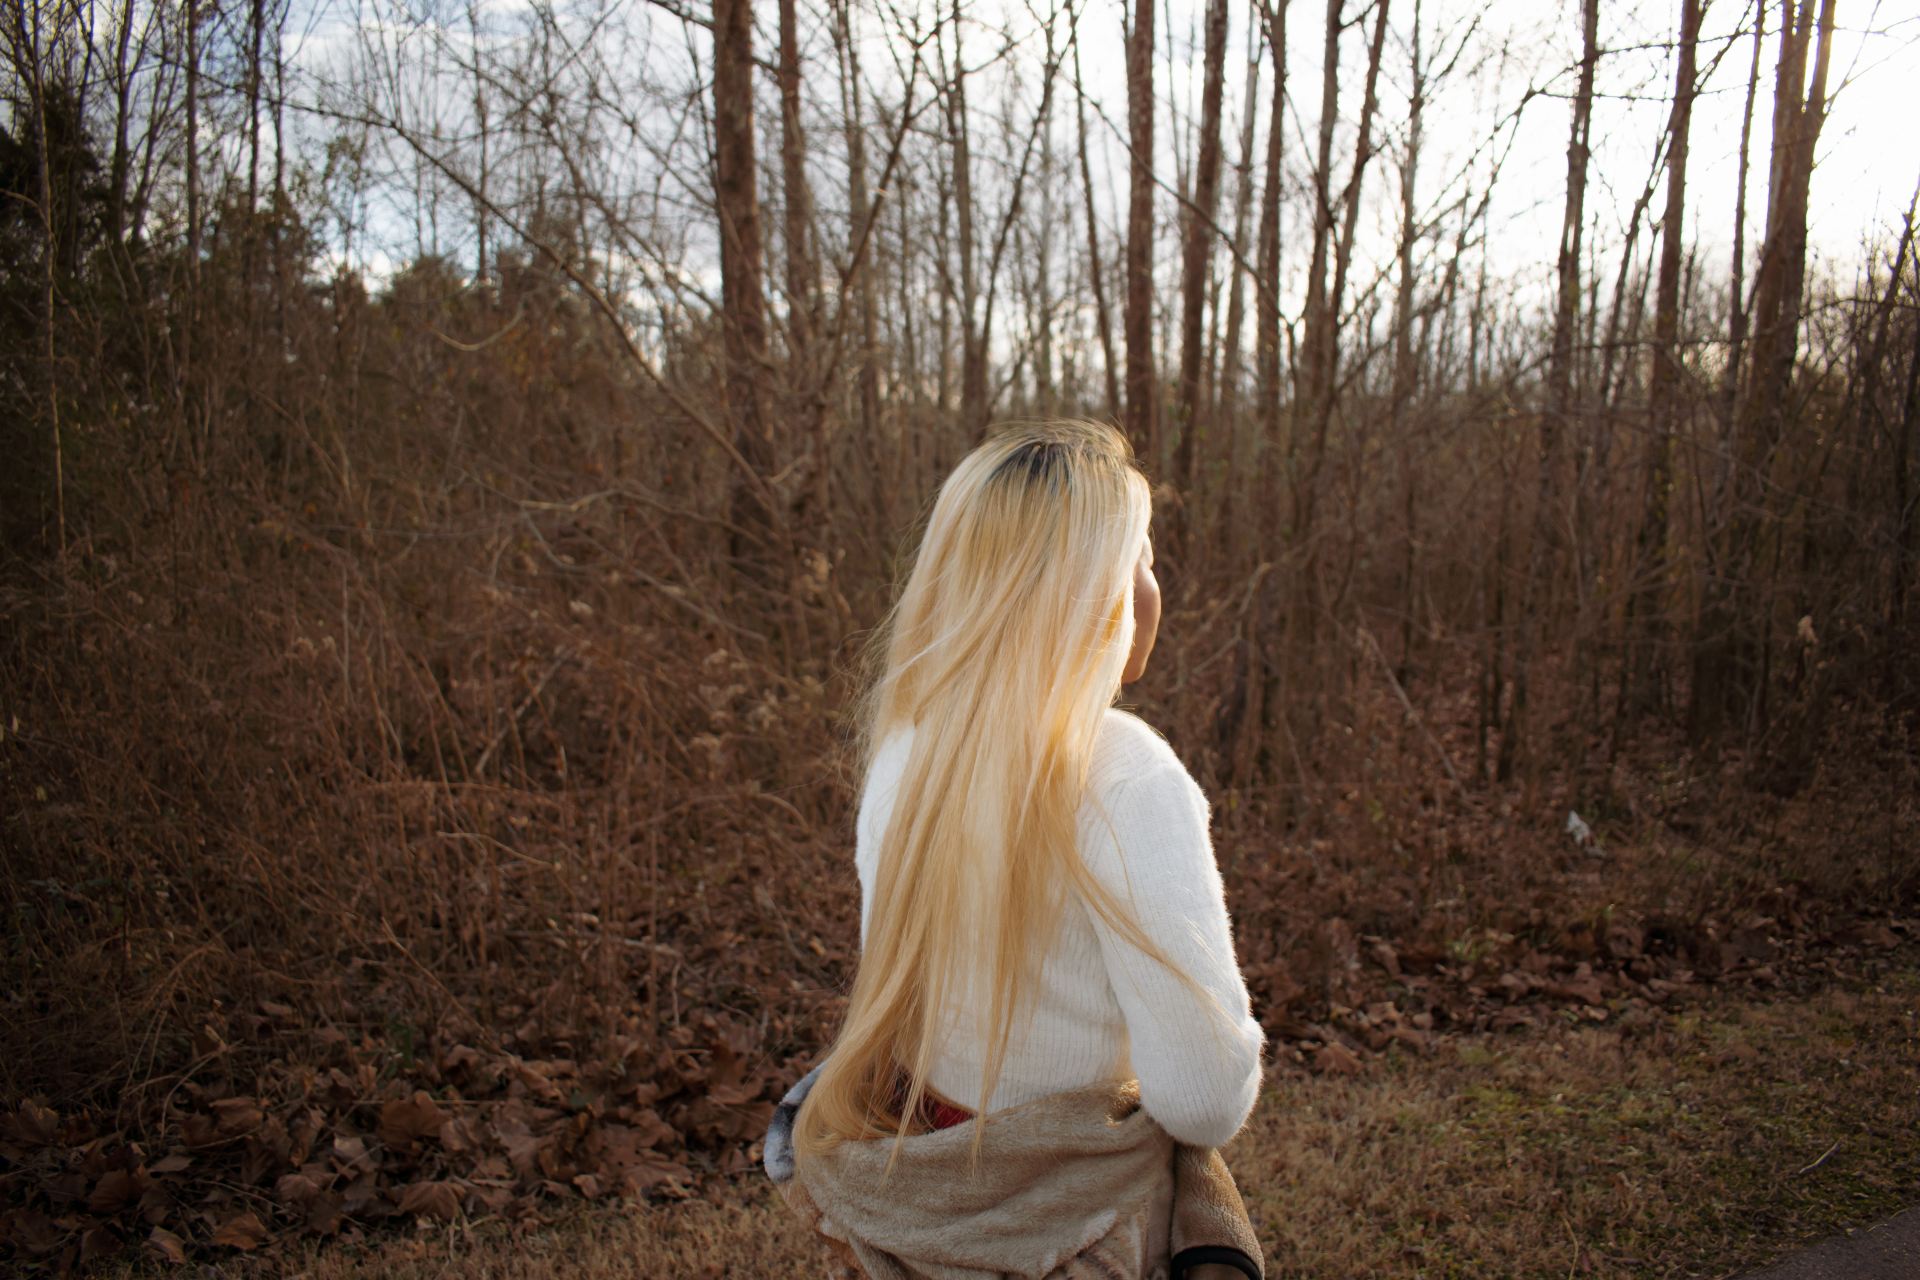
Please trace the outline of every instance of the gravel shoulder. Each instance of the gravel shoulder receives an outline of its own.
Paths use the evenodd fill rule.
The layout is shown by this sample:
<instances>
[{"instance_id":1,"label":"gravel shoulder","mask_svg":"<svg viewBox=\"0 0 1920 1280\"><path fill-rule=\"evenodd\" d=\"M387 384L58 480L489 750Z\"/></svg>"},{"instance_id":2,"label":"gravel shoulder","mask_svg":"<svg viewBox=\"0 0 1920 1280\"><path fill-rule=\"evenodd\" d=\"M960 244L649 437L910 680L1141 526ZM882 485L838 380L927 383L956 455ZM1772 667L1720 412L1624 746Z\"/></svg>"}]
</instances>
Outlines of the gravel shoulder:
<instances>
[{"instance_id":1,"label":"gravel shoulder","mask_svg":"<svg viewBox=\"0 0 1920 1280\"><path fill-rule=\"evenodd\" d=\"M1920 1275L1920 1207L1871 1226L1829 1239L1763 1269L1749 1273L1740 1280L1909 1280Z\"/></svg>"}]
</instances>

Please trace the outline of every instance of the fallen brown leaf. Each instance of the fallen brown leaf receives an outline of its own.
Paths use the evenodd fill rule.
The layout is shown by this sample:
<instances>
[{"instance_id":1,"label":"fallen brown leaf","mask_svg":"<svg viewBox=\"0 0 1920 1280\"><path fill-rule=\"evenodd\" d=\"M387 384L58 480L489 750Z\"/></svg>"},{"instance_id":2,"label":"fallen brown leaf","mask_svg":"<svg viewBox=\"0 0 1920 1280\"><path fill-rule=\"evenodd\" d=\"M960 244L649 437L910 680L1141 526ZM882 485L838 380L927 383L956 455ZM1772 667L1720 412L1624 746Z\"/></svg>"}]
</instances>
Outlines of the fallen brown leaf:
<instances>
[{"instance_id":1,"label":"fallen brown leaf","mask_svg":"<svg viewBox=\"0 0 1920 1280\"><path fill-rule=\"evenodd\" d=\"M1340 1042L1333 1041L1323 1045L1314 1052L1313 1064L1316 1071L1341 1075L1354 1075L1362 1070L1363 1064L1357 1055Z\"/></svg>"},{"instance_id":2,"label":"fallen brown leaf","mask_svg":"<svg viewBox=\"0 0 1920 1280\"><path fill-rule=\"evenodd\" d=\"M124 1169L112 1169L102 1175L89 1196L87 1202L88 1207L93 1213L114 1214L139 1195L140 1187L138 1181L132 1172Z\"/></svg>"},{"instance_id":3,"label":"fallen brown leaf","mask_svg":"<svg viewBox=\"0 0 1920 1280\"><path fill-rule=\"evenodd\" d=\"M21 1103L17 1110L0 1119L0 1133L18 1142L33 1146L44 1146L53 1142L58 1132L59 1118L56 1112L29 1100Z\"/></svg>"},{"instance_id":4,"label":"fallen brown leaf","mask_svg":"<svg viewBox=\"0 0 1920 1280\"><path fill-rule=\"evenodd\" d=\"M382 1108L377 1131L382 1142L397 1150L409 1150L422 1138L437 1138L448 1117L425 1091L416 1091L411 1098L389 1102Z\"/></svg>"},{"instance_id":5,"label":"fallen brown leaf","mask_svg":"<svg viewBox=\"0 0 1920 1280\"><path fill-rule=\"evenodd\" d=\"M224 1222L211 1238L213 1244L245 1251L256 1249L267 1240L267 1229L258 1216L251 1211L243 1211Z\"/></svg>"},{"instance_id":6,"label":"fallen brown leaf","mask_svg":"<svg viewBox=\"0 0 1920 1280\"><path fill-rule=\"evenodd\" d=\"M397 1208L402 1214L429 1217L442 1221L454 1221L460 1214L460 1190L454 1183L447 1181L424 1181L414 1183L400 1189L397 1196Z\"/></svg>"},{"instance_id":7,"label":"fallen brown leaf","mask_svg":"<svg viewBox=\"0 0 1920 1280\"><path fill-rule=\"evenodd\" d=\"M180 1237L171 1231L155 1226L146 1239L146 1247L157 1253L166 1261L175 1265L182 1265L186 1263L187 1257L184 1244Z\"/></svg>"}]
</instances>

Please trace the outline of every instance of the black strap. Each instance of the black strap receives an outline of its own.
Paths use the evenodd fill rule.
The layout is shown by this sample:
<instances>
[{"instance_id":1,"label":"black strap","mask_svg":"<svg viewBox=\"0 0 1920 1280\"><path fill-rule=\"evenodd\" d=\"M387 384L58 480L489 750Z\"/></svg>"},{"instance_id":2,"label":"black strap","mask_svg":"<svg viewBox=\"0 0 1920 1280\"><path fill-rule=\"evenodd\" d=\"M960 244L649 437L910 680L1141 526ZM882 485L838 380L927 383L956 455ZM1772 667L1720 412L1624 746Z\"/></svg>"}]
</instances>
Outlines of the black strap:
<instances>
[{"instance_id":1,"label":"black strap","mask_svg":"<svg viewBox=\"0 0 1920 1280\"><path fill-rule=\"evenodd\" d=\"M1197 1245L1182 1250L1171 1259L1171 1280L1183 1280L1192 1268L1207 1264L1214 1264L1234 1267L1250 1280L1263 1280L1261 1269L1250 1257L1235 1247L1223 1245Z\"/></svg>"}]
</instances>

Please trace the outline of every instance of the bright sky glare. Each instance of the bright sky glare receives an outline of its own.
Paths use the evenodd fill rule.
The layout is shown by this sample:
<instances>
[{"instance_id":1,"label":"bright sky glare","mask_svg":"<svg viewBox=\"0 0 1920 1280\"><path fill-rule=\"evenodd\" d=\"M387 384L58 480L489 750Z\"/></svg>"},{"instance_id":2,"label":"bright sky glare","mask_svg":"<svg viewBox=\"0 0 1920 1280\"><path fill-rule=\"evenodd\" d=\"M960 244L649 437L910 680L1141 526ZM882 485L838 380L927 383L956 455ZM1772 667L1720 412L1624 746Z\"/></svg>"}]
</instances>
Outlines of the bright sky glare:
<instances>
[{"instance_id":1,"label":"bright sky glare","mask_svg":"<svg viewBox=\"0 0 1920 1280\"><path fill-rule=\"evenodd\" d=\"M1400 168L1408 117L1410 46L1416 16L1427 65L1453 64L1430 88L1416 191L1422 216L1436 221L1426 260L1436 270L1459 223L1458 199L1478 201L1500 156L1488 219L1493 267L1521 296L1543 297L1552 273L1561 220L1570 104L1578 58L1578 0L1392 0L1359 255L1363 271L1386 265L1397 233ZM1831 113L1821 137L1810 212L1811 269L1851 278L1866 242L1888 240L1919 184L1920 8L1911 0L1840 0L1830 73ZM1653 180L1646 217L1658 220L1665 182L1652 168L1668 115L1679 0L1607 0L1601 11L1601 45L1588 208L1592 264L1610 282L1632 210ZM1690 240L1713 279L1724 275L1731 245L1741 116L1753 53L1754 0L1708 0L1699 55L1705 81L1695 109L1688 186ZM968 65L989 64L968 92L983 157L990 160L999 118L1029 119L1040 94L1041 24L1055 0L970 0L963 7ZM1096 131L1095 180L1112 245L1124 225L1125 163L1124 7L1115 0L1093 0L1079 12L1082 63ZM1324 5L1296 0L1290 6L1285 170L1290 197L1283 300L1291 311L1304 267L1305 192L1320 101ZM703 93L709 57L704 34L641 0L560 0L559 11L582 23L606 17L640 35L631 45L642 64L623 69L667 100ZM1160 0L1156 35L1157 167L1168 182L1190 162L1188 124L1198 114L1203 0ZM842 180L838 90L824 7L801 2L815 182L828 194ZM949 4L856 0L870 105L898 101L901 29L915 22L926 29ZM300 65L325 74L379 21L381 0L317 0L296 18ZM1749 268L1764 219L1772 73L1778 50L1779 4L1769 2L1754 117L1747 222ZM1250 7L1237 0L1231 6L1224 134L1228 167L1219 220L1229 221L1252 32ZM1347 0L1335 166L1344 181L1362 89L1368 5ZM409 193L394 191L387 212L373 214L357 256L403 260L418 220L397 212ZM681 129L672 152L633 150L621 180L645 185L662 155L696 183L704 166L702 134ZM489 39L510 42L526 27L527 0L482 0L481 19ZM760 85L762 162L771 165L778 129L772 85ZM465 6L439 14L438 41L457 50L467 42ZM1074 139L1069 84L1055 115L1056 147L1064 159ZM760 5L757 53L771 56L774 9ZM1271 66L1262 62L1257 98L1263 135ZM436 113L457 125L464 106L451 89ZM990 164L976 179L983 204L999 196ZM1000 59L1005 31L1018 40L1010 57ZM1637 248L1644 261L1653 237L1643 228ZM687 262L696 277L711 275L711 265ZM1539 91L1515 120L1529 86ZM1162 226L1174 207L1161 199Z\"/></svg>"}]
</instances>

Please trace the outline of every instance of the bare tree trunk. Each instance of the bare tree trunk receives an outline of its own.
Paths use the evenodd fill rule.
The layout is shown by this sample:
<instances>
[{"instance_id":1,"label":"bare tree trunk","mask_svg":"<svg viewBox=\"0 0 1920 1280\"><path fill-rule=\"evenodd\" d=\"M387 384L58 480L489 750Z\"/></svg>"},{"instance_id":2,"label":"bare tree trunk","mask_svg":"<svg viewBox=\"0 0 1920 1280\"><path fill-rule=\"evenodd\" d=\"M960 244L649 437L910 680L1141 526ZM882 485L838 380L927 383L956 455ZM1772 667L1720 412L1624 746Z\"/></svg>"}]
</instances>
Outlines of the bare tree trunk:
<instances>
[{"instance_id":1,"label":"bare tree trunk","mask_svg":"<svg viewBox=\"0 0 1920 1280\"><path fill-rule=\"evenodd\" d=\"M1277 447L1280 431L1281 361L1281 320L1278 284L1279 276L1282 169L1284 152L1284 109L1286 94L1286 20L1288 0L1263 0L1267 43L1274 67L1262 194L1262 206L1258 234L1255 357L1257 400L1256 473L1262 477L1260 508L1268 512L1273 502L1264 482L1269 472L1271 451Z\"/></svg>"},{"instance_id":2,"label":"bare tree trunk","mask_svg":"<svg viewBox=\"0 0 1920 1280\"><path fill-rule=\"evenodd\" d=\"M204 452L199 436L203 435L206 427L195 422L194 401L203 232L203 212L201 207L199 139L201 61L196 0L184 0L184 19L186 26L185 111L185 190L187 229L187 280L179 340L179 374L174 383L182 430L182 439L190 455Z\"/></svg>"},{"instance_id":3,"label":"bare tree trunk","mask_svg":"<svg viewBox=\"0 0 1920 1280\"><path fill-rule=\"evenodd\" d=\"M787 330L786 413L794 422L807 424L809 437L808 482L796 511L798 527L820 528L828 518L832 493L826 385L834 376L833 370L815 369L814 333L818 322L819 283L811 233L813 203L805 168L805 140L801 122L799 50L794 0L779 0L777 83L780 103L784 257Z\"/></svg>"},{"instance_id":4,"label":"bare tree trunk","mask_svg":"<svg viewBox=\"0 0 1920 1280\"><path fill-rule=\"evenodd\" d=\"M975 267L975 236L971 170L970 139L962 33L963 18L961 0L954 0L951 11L953 34L953 64L947 94L949 143L953 154L954 201L959 255L959 283L962 350L960 419L963 431L970 438L984 427L987 410L987 356L979 311L979 287Z\"/></svg>"},{"instance_id":5,"label":"bare tree trunk","mask_svg":"<svg viewBox=\"0 0 1920 1280\"><path fill-rule=\"evenodd\" d=\"M1728 338L1729 351L1720 389L1720 403L1725 435L1725 452L1730 454L1734 438L1732 419L1743 360L1748 320L1745 292L1744 256L1751 137L1766 24L1767 3L1761 0L1756 9L1751 61L1738 152L1736 199L1733 223L1733 248L1729 294ZM1730 469L1723 469L1723 480L1731 475Z\"/></svg>"},{"instance_id":6,"label":"bare tree trunk","mask_svg":"<svg viewBox=\"0 0 1920 1280\"><path fill-rule=\"evenodd\" d=\"M184 18L186 25L186 172L185 176L188 234L188 268L191 285L197 287L202 234L198 147L200 64L196 0L186 0Z\"/></svg>"},{"instance_id":7,"label":"bare tree trunk","mask_svg":"<svg viewBox=\"0 0 1920 1280\"><path fill-rule=\"evenodd\" d=\"M1583 54L1569 142L1565 204L1558 264L1555 320L1548 369L1546 411L1542 421L1539 499L1535 512L1535 586L1544 588L1551 555L1558 543L1560 465L1567 437L1574 429L1575 338L1580 324L1581 260L1594 81L1597 64L1598 0L1583 0L1582 23Z\"/></svg>"},{"instance_id":8,"label":"bare tree trunk","mask_svg":"<svg viewBox=\"0 0 1920 1280\"><path fill-rule=\"evenodd\" d=\"M1665 166L1667 141L1663 132L1645 183L1627 218L1627 233L1616 272L1603 337L1598 344L1600 371L1597 392L1590 398L1594 407L1602 412L1612 408L1616 386L1614 374L1617 366L1624 378L1630 375L1637 361L1623 353L1632 351L1632 341L1622 339L1621 329L1630 315L1625 299L1637 264L1637 248L1646 213L1659 189L1659 178ZM1589 324L1598 320L1598 310L1596 305L1589 310ZM1592 288L1598 289L1597 271L1590 282Z\"/></svg>"},{"instance_id":9,"label":"bare tree trunk","mask_svg":"<svg viewBox=\"0 0 1920 1280\"><path fill-rule=\"evenodd\" d=\"M1119 367L1114 350L1111 314L1106 292L1104 260L1100 245L1088 150L1084 85L1080 63L1080 54L1076 28L1073 38L1073 46L1078 134L1078 154L1088 245L1089 279L1095 303L1098 334L1101 347L1108 416L1117 418L1120 412Z\"/></svg>"},{"instance_id":10,"label":"bare tree trunk","mask_svg":"<svg viewBox=\"0 0 1920 1280\"><path fill-rule=\"evenodd\" d=\"M1520 609L1520 633L1514 657L1513 693L1496 769L1502 781L1510 776L1520 752L1527 748L1529 680L1544 616L1551 607L1551 577L1561 540L1561 474L1564 439L1574 426L1573 383L1581 285L1581 251L1593 88L1597 58L1598 0L1582 0L1582 63L1572 111L1563 224L1558 261L1557 302L1547 376L1546 403L1541 419L1537 493L1526 582Z\"/></svg>"},{"instance_id":11,"label":"bare tree trunk","mask_svg":"<svg viewBox=\"0 0 1920 1280\"><path fill-rule=\"evenodd\" d=\"M853 41L851 0L835 0L832 31L841 73L841 93L848 172L848 225L855 229L866 226L870 217L871 200L868 185L864 112L857 47ZM880 414L879 378L876 345L876 308L874 298L874 269L861 269L852 303L858 307L860 353L857 374L860 437L874 445ZM883 516L890 521L890 512L883 506Z\"/></svg>"},{"instance_id":12,"label":"bare tree trunk","mask_svg":"<svg viewBox=\"0 0 1920 1280\"><path fill-rule=\"evenodd\" d=\"M259 173L261 124L259 110L264 22L263 0L250 0L248 15L249 52L245 82L247 95L248 125L248 172L247 183L248 215L252 219L258 212ZM255 237L249 225L245 247L250 255Z\"/></svg>"},{"instance_id":13,"label":"bare tree trunk","mask_svg":"<svg viewBox=\"0 0 1920 1280\"><path fill-rule=\"evenodd\" d=\"M1249 53L1236 179L1233 230L1233 262L1230 269L1223 360L1216 387L1219 420L1230 434L1227 455L1235 475L1243 462L1243 432L1237 429L1241 384L1244 373L1245 272L1240 264L1246 261L1253 189L1253 161L1257 119L1262 43L1259 36L1259 3L1255 0L1249 6Z\"/></svg>"},{"instance_id":14,"label":"bare tree trunk","mask_svg":"<svg viewBox=\"0 0 1920 1280\"><path fill-rule=\"evenodd\" d=\"M1668 570L1666 549L1672 480L1672 444L1679 413L1680 362L1678 329L1686 180L1691 112L1696 89L1696 66L1701 0L1682 0L1674 99L1668 127L1667 188L1654 323L1653 357L1648 390L1648 409L1650 462L1629 613L1629 652L1622 686L1630 689L1632 710L1645 710L1659 700L1657 655L1662 635Z\"/></svg>"},{"instance_id":15,"label":"bare tree trunk","mask_svg":"<svg viewBox=\"0 0 1920 1280\"><path fill-rule=\"evenodd\" d=\"M472 100L477 132L478 160L474 182L473 214L476 234L475 281L483 284L488 279L488 224L489 146L491 134L488 115L488 98L484 90L485 82L481 66L481 41L478 20L479 0L469 0L467 15L471 48L473 89Z\"/></svg>"},{"instance_id":16,"label":"bare tree trunk","mask_svg":"<svg viewBox=\"0 0 1920 1280\"><path fill-rule=\"evenodd\" d=\"M1409 414L1418 372L1413 337L1415 306L1414 250L1420 234L1416 197L1426 83L1422 52L1422 3L1415 0L1410 52L1411 82L1407 138L1400 176L1400 224L1398 254L1398 284L1395 303L1394 364L1391 410L1402 481L1403 551L1401 581L1402 612L1400 678L1403 684L1410 677L1417 561L1417 474L1413 456L1412 425Z\"/></svg>"},{"instance_id":17,"label":"bare tree trunk","mask_svg":"<svg viewBox=\"0 0 1920 1280\"><path fill-rule=\"evenodd\" d=\"M951 237L953 198L951 169L944 168L939 171L937 198L937 232L933 250L939 282L939 298L936 359L936 407L943 416L949 411L953 381L950 355L953 318L957 296L947 255ZM940 454L937 445L930 453L931 460L937 464Z\"/></svg>"},{"instance_id":18,"label":"bare tree trunk","mask_svg":"<svg viewBox=\"0 0 1920 1280\"><path fill-rule=\"evenodd\" d=\"M1328 38L1323 74L1323 109L1329 114L1321 127L1321 170L1316 179L1321 208L1316 212L1315 275L1310 281L1302 356L1306 385L1304 420L1311 433L1307 458L1296 493L1292 542L1308 555L1308 593L1316 591L1312 542L1320 474L1324 464L1337 390L1341 316L1354 245L1365 172L1373 154L1372 124L1378 102L1377 90L1390 0L1374 0L1376 19L1369 52L1351 174L1340 196L1342 227L1332 246L1333 276L1331 284L1323 280L1332 228L1333 202L1329 199L1332 119L1337 106L1339 12L1343 0L1330 0Z\"/></svg>"},{"instance_id":19,"label":"bare tree trunk","mask_svg":"<svg viewBox=\"0 0 1920 1280\"><path fill-rule=\"evenodd\" d=\"M899 422L901 470L907 481L901 485L902 492L917 493L928 471L928 442L918 414L910 415L900 412L899 399L905 399L907 406L922 407L929 402L923 382L920 347L924 335L915 331L914 318L922 296L915 287L915 243L908 224L908 200L893 202L898 216L899 271L897 276L895 306L899 325L898 358L893 379L897 387L904 383L905 397L896 396L896 417ZM942 300L938 315L945 318L944 292L936 289Z\"/></svg>"},{"instance_id":20,"label":"bare tree trunk","mask_svg":"<svg viewBox=\"0 0 1920 1280\"><path fill-rule=\"evenodd\" d=\"M1719 683L1725 660L1715 636L1729 627L1730 594L1725 581L1725 528L1734 490L1735 457L1740 437L1736 411L1749 320L1745 281L1745 246L1752 129L1766 28L1767 0L1756 4L1751 58L1739 140L1730 283L1728 287L1728 354L1715 400L1720 432L1718 459L1710 486L1702 486L1698 553L1709 567L1696 621L1688 716L1692 735L1698 740L1709 729L1707 703L1723 703L1726 693Z\"/></svg>"},{"instance_id":21,"label":"bare tree trunk","mask_svg":"<svg viewBox=\"0 0 1920 1280\"><path fill-rule=\"evenodd\" d=\"M1249 490L1246 515L1229 527L1230 555L1238 562L1243 546L1250 545L1255 566L1249 588L1252 598L1236 641L1233 683L1220 724L1220 745L1232 762L1232 776L1239 785L1249 784L1261 768L1279 682L1277 620L1279 588L1268 557L1276 526L1274 457L1280 430L1281 330L1278 290L1286 64L1286 0L1255 0L1274 69L1257 242L1255 282L1255 399L1250 475L1240 483Z\"/></svg>"},{"instance_id":22,"label":"bare tree trunk","mask_svg":"<svg viewBox=\"0 0 1920 1280\"><path fill-rule=\"evenodd\" d=\"M1051 233L1056 216L1052 124L1050 114L1041 125L1041 201L1039 229L1035 255L1037 333L1035 337L1035 391L1037 408L1042 416L1050 416L1056 406L1055 388L1052 280L1054 238Z\"/></svg>"},{"instance_id":23,"label":"bare tree trunk","mask_svg":"<svg viewBox=\"0 0 1920 1280\"><path fill-rule=\"evenodd\" d=\"M1207 321L1201 384L1201 403L1207 411L1209 421L1218 424L1217 401L1223 349L1222 328L1225 310L1224 290L1227 284L1226 273L1221 272L1215 263L1209 261L1206 309ZM1222 431L1214 446L1217 455L1224 455L1230 439L1230 433ZM1229 253L1236 250L1230 232L1225 237Z\"/></svg>"},{"instance_id":24,"label":"bare tree trunk","mask_svg":"<svg viewBox=\"0 0 1920 1280\"><path fill-rule=\"evenodd\" d=\"M128 186L131 169L130 136L134 69L129 60L136 5L130 0L122 0L114 40L113 86L115 101L112 147L109 168L107 236L115 247L124 249L127 225Z\"/></svg>"},{"instance_id":25,"label":"bare tree trunk","mask_svg":"<svg viewBox=\"0 0 1920 1280\"><path fill-rule=\"evenodd\" d=\"M73 194L63 200L56 195L52 165L55 140L49 125L48 96L52 89L48 77L58 33L48 34L42 26L46 12L41 4L31 5L31 31L17 14L13 71L25 84L27 107L33 114L20 132L30 132L33 144L34 198L42 240L42 277L39 288L41 376L51 448L55 533L61 579L66 580L68 543L65 501L65 449L61 419L61 393L57 342L59 285L65 259L78 249L61 243L76 236L77 229L61 227L68 219L57 205L76 203Z\"/></svg>"},{"instance_id":26,"label":"bare tree trunk","mask_svg":"<svg viewBox=\"0 0 1920 1280\"><path fill-rule=\"evenodd\" d=\"M756 178L752 82L753 70L751 0L714 0L714 84L715 192L721 244L723 345L725 352L725 398L731 417L735 447L755 476L736 478L732 501L734 557L770 581L778 516L763 489L753 484L773 473L774 448L765 411L762 375L768 353L762 277L763 250Z\"/></svg>"},{"instance_id":27,"label":"bare tree trunk","mask_svg":"<svg viewBox=\"0 0 1920 1280\"><path fill-rule=\"evenodd\" d=\"M1468 314L1469 326L1466 379L1467 388L1471 391L1479 389L1482 379L1482 344L1487 335L1485 304L1488 281L1488 268L1487 255L1484 250L1484 234L1483 230L1483 248L1476 277L1474 297Z\"/></svg>"},{"instance_id":28,"label":"bare tree trunk","mask_svg":"<svg viewBox=\"0 0 1920 1280\"><path fill-rule=\"evenodd\" d=\"M1174 458L1173 481L1184 497L1191 492L1194 481L1194 442L1202 415L1203 333L1208 268L1218 194L1221 153L1220 121L1222 106L1228 13L1226 0L1208 0L1205 22L1205 57L1200 130L1191 208L1186 210L1183 267L1182 355L1180 368L1178 437ZM1186 520L1175 519L1179 542L1186 542Z\"/></svg>"},{"instance_id":29,"label":"bare tree trunk","mask_svg":"<svg viewBox=\"0 0 1920 1280\"><path fill-rule=\"evenodd\" d=\"M1153 31L1154 0L1134 0L1133 22L1128 43L1127 72L1130 149L1130 185L1124 319L1126 345L1126 428L1137 454L1145 460L1157 457L1152 299L1153 179L1154 148Z\"/></svg>"},{"instance_id":30,"label":"bare tree trunk","mask_svg":"<svg viewBox=\"0 0 1920 1280\"><path fill-rule=\"evenodd\" d=\"M1296 371L1295 419L1317 417L1317 394L1321 353L1331 323L1327 316L1326 276L1334 225L1334 200L1332 187L1333 138L1338 112L1339 82L1339 39L1343 29L1342 12L1345 0L1327 0L1323 52L1321 104L1313 181L1314 226L1306 295L1302 315L1303 332ZM1300 501L1302 496L1296 489L1293 519L1296 542L1303 514Z\"/></svg>"},{"instance_id":31,"label":"bare tree trunk","mask_svg":"<svg viewBox=\"0 0 1920 1280\"><path fill-rule=\"evenodd\" d=\"M286 334L286 302L289 285L282 249L282 235L289 210L285 187L287 144L284 126L286 94L285 25L288 9L286 5L276 5L273 46L274 84L272 116L275 139L273 170L273 217L269 224L269 249L274 271L274 296L276 311L276 334L283 342Z\"/></svg>"},{"instance_id":32,"label":"bare tree trunk","mask_svg":"<svg viewBox=\"0 0 1920 1280\"><path fill-rule=\"evenodd\" d=\"M1689 726L1696 737L1708 736L1734 715L1749 733L1765 727L1765 651L1769 623L1750 577L1764 558L1765 480L1787 427L1787 405L1796 359L1806 252L1806 219L1814 148L1826 115L1826 88L1835 0L1821 0L1816 26L1813 0L1803 0L1796 19L1791 0L1782 0L1782 27L1776 77L1766 235L1756 268L1746 388L1735 422L1736 436L1721 571L1704 607L1697 640ZM1813 60L1811 85L1807 81L1810 52Z\"/></svg>"},{"instance_id":33,"label":"bare tree trunk","mask_svg":"<svg viewBox=\"0 0 1920 1280\"><path fill-rule=\"evenodd\" d=\"M1812 82L1802 102L1801 93L1813 32L1811 26L1813 0L1803 0L1799 21L1783 30L1781 61L1776 85L1775 132L1769 194L1768 232L1756 278L1747 419L1761 426L1761 447L1771 446L1781 420L1780 409L1790 385L1796 356L1806 249L1806 215L1814 148L1826 114L1825 90L1835 0L1822 0Z\"/></svg>"},{"instance_id":34,"label":"bare tree trunk","mask_svg":"<svg viewBox=\"0 0 1920 1280\"><path fill-rule=\"evenodd\" d=\"M779 45L777 78L781 108L781 153L784 194L784 224L789 356L792 366L791 380L796 386L805 384L817 291L817 282L810 245L811 199L804 166L805 143L800 116L800 68L794 0L778 0Z\"/></svg>"},{"instance_id":35,"label":"bare tree trunk","mask_svg":"<svg viewBox=\"0 0 1920 1280\"><path fill-rule=\"evenodd\" d=\"M1894 553L1890 567L1891 576L1888 610L1890 644L1888 648L1887 691L1889 698L1896 694L1899 673L1904 671L1911 680L1910 664L1895 659L1893 655L1912 651L1907 639L1909 598L1914 582L1916 566L1920 566L1920 519L1916 519L1916 507L1920 507L1920 485L1914 476L1913 447L1920 434L1920 325L1916 325L1902 404L1902 419L1895 431L1896 448L1893 497Z\"/></svg>"}]
</instances>

